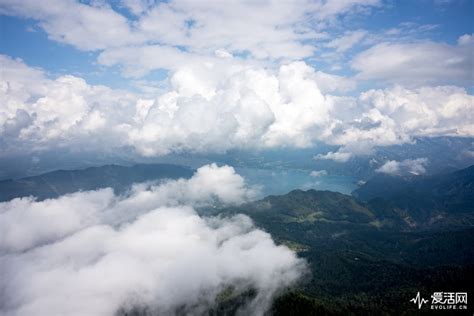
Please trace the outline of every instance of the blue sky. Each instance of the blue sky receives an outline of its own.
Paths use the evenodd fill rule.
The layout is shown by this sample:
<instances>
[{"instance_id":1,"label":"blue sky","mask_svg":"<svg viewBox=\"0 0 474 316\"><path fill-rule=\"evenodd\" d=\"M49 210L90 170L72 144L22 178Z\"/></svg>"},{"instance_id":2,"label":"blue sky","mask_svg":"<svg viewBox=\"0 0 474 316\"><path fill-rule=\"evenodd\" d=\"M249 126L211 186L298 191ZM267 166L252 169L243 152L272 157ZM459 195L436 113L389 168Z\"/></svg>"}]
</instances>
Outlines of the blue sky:
<instances>
[{"instance_id":1,"label":"blue sky","mask_svg":"<svg viewBox=\"0 0 474 316\"><path fill-rule=\"evenodd\" d=\"M56 150L131 151L144 156L158 156L172 152L224 152L230 149L307 148L318 142L341 148L319 158L344 162L354 156L369 153L373 147L411 142L414 137L437 136L473 137L473 1L308 0L273 2L269 1L239 2L173 0L164 2L150 0L92 1L57 0L37 1L0 0L1 37L0 52L2 70L3 106L0 113L1 149L3 154L28 155L32 152Z\"/></svg>"},{"instance_id":2,"label":"blue sky","mask_svg":"<svg viewBox=\"0 0 474 316\"><path fill-rule=\"evenodd\" d=\"M38 20L12 15L5 14L0 15L1 33L0 53L16 58L21 58L29 65L42 68L52 75L72 74L84 77L90 84L103 84L117 88L129 88L129 79L120 77L118 67L105 67L97 63L98 51L84 51L66 43L62 43L49 39L47 34L39 25ZM413 40L430 40L455 44L460 35L473 33L472 13L474 10L472 1L440 1L421 0L417 1L385 1L378 7L372 8L369 12L351 15L343 17L338 25L330 30L336 35L352 29L363 29L375 34L382 31L400 27L404 23L411 23L410 29L427 26L426 31L421 31L413 35ZM135 17L117 1L108 2L116 10L131 20ZM331 71L331 62L322 60L311 64L323 70ZM145 78L149 80L160 80L166 77L166 71L160 70ZM347 75L353 75L354 71L346 68L332 72ZM343 57L349 58L364 48L358 46Z\"/></svg>"},{"instance_id":3,"label":"blue sky","mask_svg":"<svg viewBox=\"0 0 474 316\"><path fill-rule=\"evenodd\" d=\"M125 89L131 88L128 78L123 78L120 74L118 67L106 67L99 65L96 61L98 53L79 50L73 46L48 39L48 35L40 28L34 20L5 15L0 15L1 27L1 38L0 53L16 58L20 58L25 61L28 65L35 67L39 67L43 69L53 76L57 76L65 74L73 74L82 77L92 84L104 84L114 88ZM165 79L167 71L157 71L156 76L150 76L150 79Z\"/></svg>"}]
</instances>

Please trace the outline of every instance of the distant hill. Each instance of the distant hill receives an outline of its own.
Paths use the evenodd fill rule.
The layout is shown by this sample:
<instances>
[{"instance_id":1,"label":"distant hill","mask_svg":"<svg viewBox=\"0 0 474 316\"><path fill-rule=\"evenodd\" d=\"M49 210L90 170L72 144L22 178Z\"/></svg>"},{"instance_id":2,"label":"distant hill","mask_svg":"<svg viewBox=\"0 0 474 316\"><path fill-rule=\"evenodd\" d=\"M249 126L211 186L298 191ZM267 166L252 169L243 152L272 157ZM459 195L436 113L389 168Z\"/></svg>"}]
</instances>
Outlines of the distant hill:
<instances>
[{"instance_id":1,"label":"distant hill","mask_svg":"<svg viewBox=\"0 0 474 316\"><path fill-rule=\"evenodd\" d=\"M350 221L356 223L364 223L374 219L375 215L363 204L359 202L353 197L336 192L328 191L317 191L312 189L307 191L299 190L294 190L285 195L275 196L269 196L259 201L246 204L243 208L248 208L249 212L260 212L265 211L271 208L273 212L271 216L276 215L284 217L288 219L317 221L322 219L336 221Z\"/></svg>"},{"instance_id":2,"label":"distant hill","mask_svg":"<svg viewBox=\"0 0 474 316\"><path fill-rule=\"evenodd\" d=\"M43 174L36 176L13 180L12 179L0 181L0 201L7 201L17 197L34 196L41 200L49 198L54 198L68 193L72 193L81 190L93 190L101 188L110 187L119 193L128 188L131 184L141 182L165 179L190 178L194 171L187 167L169 164L138 164L131 166L108 165L99 167L92 167L80 170L60 170Z\"/></svg>"},{"instance_id":3,"label":"distant hill","mask_svg":"<svg viewBox=\"0 0 474 316\"><path fill-rule=\"evenodd\" d=\"M375 198L381 198L390 199L403 194L412 193L436 196L438 198L454 198L457 196L461 199L472 197L474 190L474 165L457 171L429 176L404 176L406 177L385 175L381 174L374 177L353 192L353 195L359 199L366 201Z\"/></svg>"},{"instance_id":4,"label":"distant hill","mask_svg":"<svg viewBox=\"0 0 474 316\"><path fill-rule=\"evenodd\" d=\"M396 145L375 147L372 154L352 157L349 161L342 164L331 160L314 160L314 156L332 151L337 151L339 147L320 144L312 148L298 149L276 149L254 152L233 150L221 155L213 155L209 160L240 167L271 169L325 170L330 174L348 176L363 180L369 179L376 174L375 170L390 160L400 161L408 158L412 159L424 157L430 159L426 167L427 174L435 174L442 170L451 171L468 167L474 163L474 157L468 153L474 151L474 138L470 137L420 137L413 140L415 142Z\"/></svg>"},{"instance_id":5,"label":"distant hill","mask_svg":"<svg viewBox=\"0 0 474 316\"><path fill-rule=\"evenodd\" d=\"M403 177L383 175L377 175L351 194L361 201L365 201L374 212L387 215L396 214L411 226L421 228L426 228L436 225L459 224L472 224L474 220L474 166L453 172L431 176L417 176Z\"/></svg>"}]
</instances>

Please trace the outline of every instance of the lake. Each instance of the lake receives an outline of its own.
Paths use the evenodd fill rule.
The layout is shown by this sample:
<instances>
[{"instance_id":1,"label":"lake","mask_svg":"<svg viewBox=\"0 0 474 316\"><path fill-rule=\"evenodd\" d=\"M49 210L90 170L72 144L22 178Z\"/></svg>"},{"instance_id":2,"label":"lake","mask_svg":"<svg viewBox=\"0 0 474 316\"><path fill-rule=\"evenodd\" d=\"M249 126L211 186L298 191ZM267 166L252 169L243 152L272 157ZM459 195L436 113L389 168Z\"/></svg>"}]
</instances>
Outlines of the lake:
<instances>
[{"instance_id":1,"label":"lake","mask_svg":"<svg viewBox=\"0 0 474 316\"><path fill-rule=\"evenodd\" d=\"M235 167L236 171L245 178L246 182L251 185L255 185L261 187L261 192L262 196L273 195L279 195L287 193L292 190L297 189L301 189L306 190L310 189L336 191L346 194L350 194L353 190L357 188L357 180L351 177L338 175L333 175L329 174L316 177L310 175L311 170L293 169L263 169L251 168Z\"/></svg>"}]
</instances>

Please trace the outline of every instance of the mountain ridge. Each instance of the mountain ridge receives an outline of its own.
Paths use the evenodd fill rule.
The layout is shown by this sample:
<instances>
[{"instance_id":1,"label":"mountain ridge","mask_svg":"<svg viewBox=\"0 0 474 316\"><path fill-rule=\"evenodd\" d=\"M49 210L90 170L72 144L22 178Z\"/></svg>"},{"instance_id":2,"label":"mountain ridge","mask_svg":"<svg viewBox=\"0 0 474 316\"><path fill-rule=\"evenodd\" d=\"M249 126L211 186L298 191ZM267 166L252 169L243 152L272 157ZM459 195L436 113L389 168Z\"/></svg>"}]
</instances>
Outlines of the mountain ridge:
<instances>
[{"instance_id":1,"label":"mountain ridge","mask_svg":"<svg viewBox=\"0 0 474 316\"><path fill-rule=\"evenodd\" d=\"M166 179L189 178L193 175L194 170L187 167L170 164L137 164L130 166L123 166L111 164L98 167L89 167L84 169L74 170L58 170L35 176L16 179L9 179L0 181L0 201L7 201L17 197L34 196L39 200L50 198L55 198L61 195L78 191L95 190L100 188L111 187L118 193L122 192L134 183Z\"/></svg>"}]
</instances>

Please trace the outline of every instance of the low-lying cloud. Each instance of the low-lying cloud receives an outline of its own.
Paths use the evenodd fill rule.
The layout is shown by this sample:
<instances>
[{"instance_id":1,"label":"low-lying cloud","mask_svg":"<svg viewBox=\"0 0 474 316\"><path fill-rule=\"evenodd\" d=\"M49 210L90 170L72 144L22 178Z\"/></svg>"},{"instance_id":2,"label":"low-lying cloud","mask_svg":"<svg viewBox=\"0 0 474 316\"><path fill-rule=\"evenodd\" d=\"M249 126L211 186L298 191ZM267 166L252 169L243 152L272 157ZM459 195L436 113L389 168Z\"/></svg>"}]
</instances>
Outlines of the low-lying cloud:
<instances>
[{"instance_id":1,"label":"low-lying cloud","mask_svg":"<svg viewBox=\"0 0 474 316\"><path fill-rule=\"evenodd\" d=\"M376 169L376 172L383 173L391 175L405 175L409 174L414 175L420 175L426 173L426 166L429 162L428 158L420 158L416 159L406 159L402 161L390 160L384 163L380 168Z\"/></svg>"},{"instance_id":2,"label":"low-lying cloud","mask_svg":"<svg viewBox=\"0 0 474 316\"><path fill-rule=\"evenodd\" d=\"M270 235L255 227L250 219L243 215L228 217L201 217L192 206L216 202L224 204L240 203L253 197L255 193L232 168L212 165L201 168L190 180L175 180L160 184L138 184L125 196L116 196L111 189L77 193L39 202L30 197L0 203L0 229L2 236L0 246L2 274L0 309L3 315L112 315L119 310L127 310L139 306L146 306L148 310L161 315L173 314L178 309L194 313L215 306L218 294L233 288L233 296L251 289L257 294L250 296L244 308L254 314L262 314L269 306L274 295L280 290L295 283L305 271L305 263L286 247L275 245Z\"/></svg>"}]
</instances>

